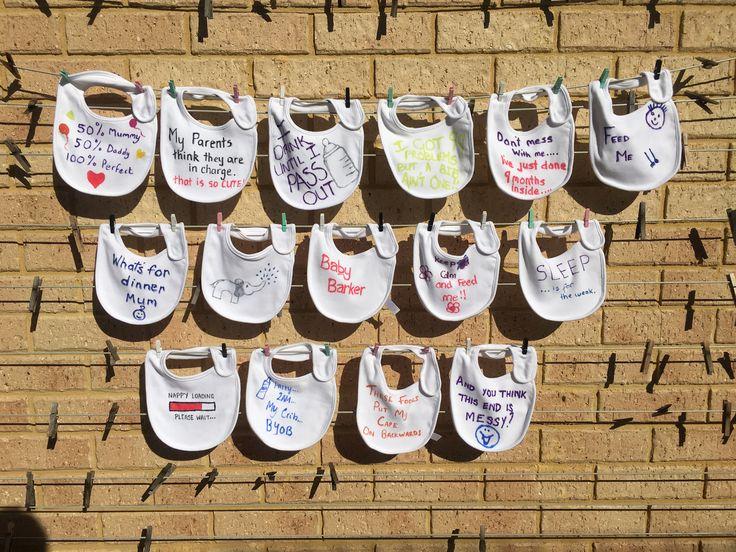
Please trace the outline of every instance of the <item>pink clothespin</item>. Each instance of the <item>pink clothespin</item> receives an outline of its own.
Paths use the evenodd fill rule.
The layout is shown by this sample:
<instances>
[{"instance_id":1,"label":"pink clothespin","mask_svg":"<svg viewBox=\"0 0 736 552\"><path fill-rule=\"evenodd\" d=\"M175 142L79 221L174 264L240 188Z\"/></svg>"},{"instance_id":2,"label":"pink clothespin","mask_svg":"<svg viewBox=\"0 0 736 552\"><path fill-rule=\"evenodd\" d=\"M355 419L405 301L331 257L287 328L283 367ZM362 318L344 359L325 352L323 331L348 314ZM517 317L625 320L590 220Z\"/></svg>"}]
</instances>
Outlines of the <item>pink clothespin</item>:
<instances>
[{"instance_id":1,"label":"pink clothespin","mask_svg":"<svg viewBox=\"0 0 736 552\"><path fill-rule=\"evenodd\" d=\"M235 102L238 103L239 103L239 89L237 84L234 84L233 87L233 97Z\"/></svg>"},{"instance_id":2,"label":"pink clothespin","mask_svg":"<svg viewBox=\"0 0 736 552\"><path fill-rule=\"evenodd\" d=\"M587 228L589 227L590 215L590 209L588 208L586 208L584 214L584 227Z\"/></svg>"},{"instance_id":3,"label":"pink clothespin","mask_svg":"<svg viewBox=\"0 0 736 552\"><path fill-rule=\"evenodd\" d=\"M454 94L455 88L453 83L449 87L448 95L447 99L448 103L448 105L451 105L454 99Z\"/></svg>"},{"instance_id":4,"label":"pink clothespin","mask_svg":"<svg viewBox=\"0 0 736 552\"><path fill-rule=\"evenodd\" d=\"M268 344L265 344L264 348L263 346L264 355L266 356L270 356L270 348Z\"/></svg>"},{"instance_id":5,"label":"pink clothespin","mask_svg":"<svg viewBox=\"0 0 736 552\"><path fill-rule=\"evenodd\" d=\"M372 348L372 354L375 356L377 356L379 347L379 345L377 342Z\"/></svg>"},{"instance_id":6,"label":"pink clothespin","mask_svg":"<svg viewBox=\"0 0 736 552\"><path fill-rule=\"evenodd\" d=\"M137 93L143 93L144 91L142 84L138 80L134 81L135 89Z\"/></svg>"},{"instance_id":7,"label":"pink clothespin","mask_svg":"<svg viewBox=\"0 0 736 552\"><path fill-rule=\"evenodd\" d=\"M217 230L218 232L222 231L222 213L218 211L216 220L217 222Z\"/></svg>"},{"instance_id":8,"label":"pink clothespin","mask_svg":"<svg viewBox=\"0 0 736 552\"><path fill-rule=\"evenodd\" d=\"M426 347L426 346L421 349L422 354L427 354L429 351L429 347Z\"/></svg>"}]
</instances>

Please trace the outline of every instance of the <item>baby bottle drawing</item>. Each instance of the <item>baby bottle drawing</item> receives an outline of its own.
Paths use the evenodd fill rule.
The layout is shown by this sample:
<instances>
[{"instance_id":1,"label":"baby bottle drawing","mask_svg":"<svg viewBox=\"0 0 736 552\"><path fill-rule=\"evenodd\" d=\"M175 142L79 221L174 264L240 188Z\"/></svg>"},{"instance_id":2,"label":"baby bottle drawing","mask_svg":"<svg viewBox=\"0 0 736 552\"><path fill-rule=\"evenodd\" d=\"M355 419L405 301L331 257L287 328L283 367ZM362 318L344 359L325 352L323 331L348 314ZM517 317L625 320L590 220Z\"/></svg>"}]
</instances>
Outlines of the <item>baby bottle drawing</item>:
<instances>
[{"instance_id":1,"label":"baby bottle drawing","mask_svg":"<svg viewBox=\"0 0 736 552\"><path fill-rule=\"evenodd\" d=\"M360 177L360 171L343 147L324 138L323 141L323 156L325 165L336 185L341 188L352 186L356 185Z\"/></svg>"},{"instance_id":2,"label":"baby bottle drawing","mask_svg":"<svg viewBox=\"0 0 736 552\"><path fill-rule=\"evenodd\" d=\"M268 390L270 386L271 382L270 378L265 378L267 379L264 379L256 395L258 399L259 399L263 400L265 397Z\"/></svg>"}]
</instances>

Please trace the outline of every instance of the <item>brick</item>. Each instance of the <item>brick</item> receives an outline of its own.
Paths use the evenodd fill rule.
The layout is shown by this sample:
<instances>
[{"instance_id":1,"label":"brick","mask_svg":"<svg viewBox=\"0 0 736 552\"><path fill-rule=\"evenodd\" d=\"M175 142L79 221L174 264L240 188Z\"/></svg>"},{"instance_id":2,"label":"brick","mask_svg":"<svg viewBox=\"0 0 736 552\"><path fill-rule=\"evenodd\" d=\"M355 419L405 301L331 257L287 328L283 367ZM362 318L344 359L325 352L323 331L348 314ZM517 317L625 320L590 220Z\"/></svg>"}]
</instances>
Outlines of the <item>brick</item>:
<instances>
[{"instance_id":1,"label":"brick","mask_svg":"<svg viewBox=\"0 0 736 552\"><path fill-rule=\"evenodd\" d=\"M674 69L688 66L699 65L700 61L696 59L694 55L685 55L680 53L665 55L659 52L655 53L623 53L618 56L618 77L625 77L637 75L643 70L652 70L657 59L661 59L664 67L673 72L673 79L677 77ZM707 70L695 69L688 71L688 75L693 77L683 89L677 92L681 95L683 91L692 91L707 94L715 94L726 95L731 93L733 88L729 86L729 81L733 79L734 70L732 62L727 62ZM715 56L715 60L722 56Z\"/></svg>"},{"instance_id":2,"label":"brick","mask_svg":"<svg viewBox=\"0 0 736 552\"><path fill-rule=\"evenodd\" d=\"M600 185L567 185L548 197L548 220L561 221L583 218L585 208L591 208L591 218L597 219L605 227L605 222L636 221L640 202L645 202L647 209L647 217L652 218L660 218L663 214L663 206L665 194L664 187L641 194L634 199L630 193L619 193L613 189L607 192L603 201L600 194ZM621 237L621 226L612 225L613 233L616 238Z\"/></svg>"},{"instance_id":3,"label":"brick","mask_svg":"<svg viewBox=\"0 0 736 552\"><path fill-rule=\"evenodd\" d=\"M0 270L4 272L15 272L19 271L19 248L17 244L13 243L0 243Z\"/></svg>"},{"instance_id":4,"label":"brick","mask_svg":"<svg viewBox=\"0 0 736 552\"><path fill-rule=\"evenodd\" d=\"M114 505L127 505L139 503L141 497L149 484L138 485L104 484L100 482L100 475L97 475L98 479L95 483L90 499L90 505L102 507ZM41 485L37 487L37 503L45 508L54 507L81 507L83 498L85 473L77 475L76 480L81 483L77 485L57 484ZM157 492L156 496L160 495L165 486Z\"/></svg>"},{"instance_id":5,"label":"brick","mask_svg":"<svg viewBox=\"0 0 736 552\"><path fill-rule=\"evenodd\" d=\"M103 533L105 537L127 537L140 534L141 528L151 525L165 530L166 536L205 536L209 534L210 514L205 512L178 512L154 513L144 512L140 513L116 512L101 514Z\"/></svg>"},{"instance_id":6,"label":"brick","mask_svg":"<svg viewBox=\"0 0 736 552\"><path fill-rule=\"evenodd\" d=\"M0 317L0 324L3 328L4 332L3 338L0 342L0 350L7 351L27 350L28 346L27 329L30 325L30 320L29 316L19 315L4 315Z\"/></svg>"},{"instance_id":7,"label":"brick","mask_svg":"<svg viewBox=\"0 0 736 552\"><path fill-rule=\"evenodd\" d=\"M594 465L537 464L528 466L502 465L494 465L487 470L485 489L485 501L502 503L508 501L549 501L588 500L593 498L594 480Z\"/></svg>"},{"instance_id":8,"label":"brick","mask_svg":"<svg viewBox=\"0 0 736 552\"><path fill-rule=\"evenodd\" d=\"M420 57L406 58L378 58L375 62L375 80L376 94L381 97L386 97L388 88L393 86L396 97L403 94L444 94L449 83L456 83L456 94L463 95L486 94L492 85L491 77L492 61L485 57L464 57L460 59L455 56Z\"/></svg>"},{"instance_id":9,"label":"brick","mask_svg":"<svg viewBox=\"0 0 736 552\"><path fill-rule=\"evenodd\" d=\"M241 426L246 422L244 417L241 422L231 436L222 443L210 453L211 464L219 467L230 466L256 465L260 464L271 465L277 461L281 466L296 465L313 466L319 464L320 443L295 453L276 451L264 445L252 431L247 431Z\"/></svg>"},{"instance_id":10,"label":"brick","mask_svg":"<svg viewBox=\"0 0 736 552\"><path fill-rule=\"evenodd\" d=\"M409 482L402 474L406 473L406 467L395 470L376 469L375 500L383 501L412 502L448 502L479 501L483 499L483 479L482 472L469 470L445 476L442 470L435 473L428 471L422 471L422 476Z\"/></svg>"},{"instance_id":11,"label":"brick","mask_svg":"<svg viewBox=\"0 0 736 552\"><path fill-rule=\"evenodd\" d=\"M601 427L568 429L545 427L542 431L542 461L547 462L638 461L648 461L651 447L651 430L644 428L629 428L605 429Z\"/></svg>"},{"instance_id":12,"label":"brick","mask_svg":"<svg viewBox=\"0 0 736 552\"><path fill-rule=\"evenodd\" d=\"M704 480L704 472L691 465L616 464L598 466L597 473L596 498L600 500L653 500L666 499L673 500L698 499L703 496Z\"/></svg>"},{"instance_id":13,"label":"brick","mask_svg":"<svg viewBox=\"0 0 736 552\"><path fill-rule=\"evenodd\" d=\"M690 293L695 293L695 304L709 305L716 302L731 301L731 296L725 273L722 269L701 268L680 270L676 269L667 269L663 271L662 280L668 282L714 282L701 284L685 283L681 284L673 283L662 286L662 302L677 302L681 303L687 301Z\"/></svg>"},{"instance_id":14,"label":"brick","mask_svg":"<svg viewBox=\"0 0 736 552\"><path fill-rule=\"evenodd\" d=\"M33 426L28 424L40 421L36 418L32 418L23 414L30 414L31 410L27 401L20 398L6 397L0 401L0 420L4 422L3 431L11 431L9 432L32 430Z\"/></svg>"},{"instance_id":15,"label":"brick","mask_svg":"<svg viewBox=\"0 0 736 552\"><path fill-rule=\"evenodd\" d=\"M405 534L422 534L428 532L429 524L429 513L422 510L373 510L368 512L361 510L328 510L323 512L323 535L344 535L348 536L366 534L398 535Z\"/></svg>"},{"instance_id":16,"label":"brick","mask_svg":"<svg viewBox=\"0 0 736 552\"><path fill-rule=\"evenodd\" d=\"M530 463L537 462L540 457L540 431L532 424L521 444L507 451L491 453L480 453L474 449L470 449L452 430L436 443L432 443L432 463L460 462L474 462L480 464L495 463Z\"/></svg>"},{"instance_id":17,"label":"brick","mask_svg":"<svg viewBox=\"0 0 736 552\"><path fill-rule=\"evenodd\" d=\"M214 531L216 536L242 536L244 527L258 528L253 534L272 536L293 535L318 535L320 528L320 514L316 511L242 511L226 512L214 512Z\"/></svg>"},{"instance_id":18,"label":"brick","mask_svg":"<svg viewBox=\"0 0 736 552\"><path fill-rule=\"evenodd\" d=\"M684 510L680 511L672 510L668 511L664 509L653 509L651 513L650 531L654 533L663 533L692 532L692 527L697 527L699 532L722 532L727 525L729 517L729 512L724 510Z\"/></svg>"},{"instance_id":19,"label":"brick","mask_svg":"<svg viewBox=\"0 0 736 552\"><path fill-rule=\"evenodd\" d=\"M674 13L664 10L660 12L660 22L652 28L648 28L648 13L643 9L621 9L565 11L560 15L560 30L559 43L560 51L574 51L597 50L610 51L633 50L670 50L675 47L677 36L677 21Z\"/></svg>"},{"instance_id":20,"label":"brick","mask_svg":"<svg viewBox=\"0 0 736 552\"><path fill-rule=\"evenodd\" d=\"M0 50L9 52L13 54L38 53L61 54L61 21L58 15L46 16L40 13L25 13L19 12L13 13L5 12L0 17L0 27L6 30L0 38Z\"/></svg>"},{"instance_id":21,"label":"brick","mask_svg":"<svg viewBox=\"0 0 736 552\"><path fill-rule=\"evenodd\" d=\"M75 389L81 389L87 386L87 369L83 362L71 356L66 358L61 363L59 356L48 356L34 355L31 359L27 356L17 357L5 356L0 367L0 390L7 392L12 391L61 391Z\"/></svg>"},{"instance_id":22,"label":"brick","mask_svg":"<svg viewBox=\"0 0 736 552\"><path fill-rule=\"evenodd\" d=\"M522 52L551 51L554 47L554 29L546 25L544 14L539 10L502 10L493 12L487 29L484 25L484 16L482 12L438 13L437 18L437 52L481 52L485 53L504 52Z\"/></svg>"},{"instance_id":23,"label":"brick","mask_svg":"<svg viewBox=\"0 0 736 552\"><path fill-rule=\"evenodd\" d=\"M354 98L365 98L371 95L373 91L372 65L366 59L342 57L336 58L326 58L312 59L308 58L278 59L256 59L253 70L255 89L258 96L278 95L280 86L285 85L287 95L308 98L320 98L334 94L346 86L350 86L350 96ZM320 74L320 79L305 79L303 75L315 75ZM363 106L364 110L369 110L370 106Z\"/></svg>"},{"instance_id":24,"label":"brick","mask_svg":"<svg viewBox=\"0 0 736 552\"><path fill-rule=\"evenodd\" d=\"M65 538L100 536L96 516L83 516L66 513L34 513L30 515L25 512L11 512L0 514L0 523L5 527L11 522L15 523L14 532L15 536L34 537L43 536L47 538ZM23 545L18 541L19 548Z\"/></svg>"},{"instance_id":25,"label":"brick","mask_svg":"<svg viewBox=\"0 0 736 552\"><path fill-rule=\"evenodd\" d=\"M719 308L717 312L716 325L716 341L723 343L732 343L736 342L736 311L732 308Z\"/></svg>"},{"instance_id":26,"label":"brick","mask_svg":"<svg viewBox=\"0 0 736 552\"><path fill-rule=\"evenodd\" d=\"M571 388L545 385L538 389L535 410L540 412L534 414L535 421L543 422L545 421L558 422L595 421L596 400L595 390L583 388Z\"/></svg>"},{"instance_id":27,"label":"brick","mask_svg":"<svg viewBox=\"0 0 736 552\"><path fill-rule=\"evenodd\" d=\"M578 384L613 385L636 383L640 384L649 381L649 376L640 372L643 353L643 346L641 351L626 350L614 351L587 351L582 358L578 351L545 351L544 358L544 383L561 384L567 383ZM610 356L616 354L612 362Z\"/></svg>"},{"instance_id":28,"label":"brick","mask_svg":"<svg viewBox=\"0 0 736 552\"><path fill-rule=\"evenodd\" d=\"M414 463L428 463L430 456L426 447L413 452L401 454L394 456L388 456L372 450L365 444L357 430L357 426L352 424L346 426L336 426L323 437L321 443L321 460L323 464L331 461L340 464L353 463L362 464L383 462L407 464Z\"/></svg>"},{"instance_id":29,"label":"brick","mask_svg":"<svg viewBox=\"0 0 736 552\"><path fill-rule=\"evenodd\" d=\"M311 50L309 23L309 15L291 13L278 14L272 13L268 16L272 21L267 21L257 13L232 14L221 13L215 18L208 21L208 36L203 42L199 42L196 36L192 37L191 49L193 54L223 54L238 55L256 53L260 54L271 53L307 53ZM198 21L198 14L191 14L191 27L196 28Z\"/></svg>"},{"instance_id":30,"label":"brick","mask_svg":"<svg viewBox=\"0 0 736 552\"><path fill-rule=\"evenodd\" d=\"M5 453L0 460L0 466L5 470L69 469L76 468L89 468L92 464L92 442L87 436L77 436L61 433L53 449L47 449L47 438L45 433L36 435L0 435L0 446Z\"/></svg>"},{"instance_id":31,"label":"brick","mask_svg":"<svg viewBox=\"0 0 736 552\"><path fill-rule=\"evenodd\" d=\"M44 277L42 298L39 309L41 313L74 312L80 311L83 303L82 290L73 288L83 284L78 279L58 278L54 274ZM33 285L34 275L8 277L3 280L3 285L16 286L12 288L0 288L0 310L8 312L27 312L29 296Z\"/></svg>"},{"instance_id":32,"label":"brick","mask_svg":"<svg viewBox=\"0 0 736 552\"><path fill-rule=\"evenodd\" d=\"M239 90L242 95L248 94L252 80L252 61L242 59L200 59L164 58L156 57L152 59L147 57L132 58L130 64L131 78L146 84L150 83L155 89L172 79L178 84L184 85L199 85L205 82L207 87L219 88L231 94L233 83L239 83Z\"/></svg>"},{"instance_id":33,"label":"brick","mask_svg":"<svg viewBox=\"0 0 736 552\"><path fill-rule=\"evenodd\" d=\"M158 468L163 467L171 456L172 451L158 440L150 428L145 429L146 434L139 432L120 431L114 426L105 442L101 441L102 431L95 435L96 445L97 467L101 469L129 469ZM177 467L181 467L189 465L198 466L206 465L206 456L200 459L191 454L176 460ZM125 421L136 420L126 416ZM123 421L122 416L118 420Z\"/></svg>"},{"instance_id":34,"label":"brick","mask_svg":"<svg viewBox=\"0 0 736 552\"><path fill-rule=\"evenodd\" d=\"M378 37L376 30L376 18L374 14L354 13L334 13L331 18L333 27L328 26L328 16L320 14L315 15L314 30L315 49L319 53L333 54L350 53L430 53L433 47L434 15L427 13L410 12L396 18L390 18L387 22L385 35Z\"/></svg>"},{"instance_id":35,"label":"brick","mask_svg":"<svg viewBox=\"0 0 736 552\"><path fill-rule=\"evenodd\" d=\"M699 235L708 258L701 262L695 255L692 244L689 237L690 227L682 227L673 224L669 225L660 224L647 226L647 240L634 240L635 229L634 225L625 225L617 226L614 230L614 236L607 253L607 261L609 266L618 265L636 266L645 265L712 265L717 264L722 255L722 229L703 225L698 226Z\"/></svg>"},{"instance_id":36,"label":"brick","mask_svg":"<svg viewBox=\"0 0 736 552\"><path fill-rule=\"evenodd\" d=\"M603 339L604 343L644 343L648 339L652 339L660 343L697 343L710 340L715 328L715 311L706 309L693 309L691 328L688 328L688 314L685 309L680 308L664 309L659 310L640 308L604 308Z\"/></svg>"},{"instance_id":37,"label":"brick","mask_svg":"<svg viewBox=\"0 0 736 552\"><path fill-rule=\"evenodd\" d=\"M656 306L660 298L660 289L666 287L658 283L662 280L660 270L655 268L622 268L614 267L607 270L606 305L611 306L617 306L628 305L637 307L647 305Z\"/></svg>"},{"instance_id":38,"label":"brick","mask_svg":"<svg viewBox=\"0 0 736 552\"><path fill-rule=\"evenodd\" d=\"M720 7L716 9L701 9L685 10L683 15L681 45L684 50L729 50L733 49L732 30L736 24L736 11L732 8Z\"/></svg>"},{"instance_id":39,"label":"brick","mask_svg":"<svg viewBox=\"0 0 736 552\"><path fill-rule=\"evenodd\" d=\"M308 339L313 341L333 343L337 347L363 347L374 343L378 340L377 327L370 321L363 322L357 326L342 324L328 319L315 311L314 307L310 305L310 312L299 313L293 312L283 312L281 317L273 319L265 334L265 340L271 343L287 343L294 334L301 335Z\"/></svg>"},{"instance_id":40,"label":"brick","mask_svg":"<svg viewBox=\"0 0 736 552\"><path fill-rule=\"evenodd\" d=\"M120 409L120 413L130 413L139 411L141 405L139 397L109 396L103 398L95 396L84 396L74 397L67 394L59 405L59 416L63 424L62 431L89 431L91 422L104 422L113 402L118 402ZM139 421L134 417L125 417L116 420L115 431L126 430L140 431ZM51 399L45 398L38 398L33 401L33 410L40 415L48 414L51 406ZM65 416L66 413L75 414L93 414L88 417L77 417Z\"/></svg>"},{"instance_id":41,"label":"brick","mask_svg":"<svg viewBox=\"0 0 736 552\"><path fill-rule=\"evenodd\" d=\"M528 510L510 511L488 509L472 510L457 509L459 510L432 510L432 528L434 533L448 534L457 529L461 533L476 533L481 525L485 525L488 533L509 534L533 534L538 532L538 512Z\"/></svg>"},{"instance_id":42,"label":"brick","mask_svg":"<svg viewBox=\"0 0 736 552\"><path fill-rule=\"evenodd\" d=\"M618 539L614 541L599 541L595 543L595 552L619 552L623 551L630 552L696 552L699 550L697 541L687 541L680 538L674 539L657 539L648 537L645 539L639 539L635 540L625 539Z\"/></svg>"},{"instance_id":43,"label":"brick","mask_svg":"<svg viewBox=\"0 0 736 552\"><path fill-rule=\"evenodd\" d=\"M736 115L736 108L731 101L724 101L719 104L709 106L713 113L707 113L694 102L678 103L678 113L683 131L688 133L690 139L731 139L736 133L732 124L728 124Z\"/></svg>"},{"instance_id":44,"label":"brick","mask_svg":"<svg viewBox=\"0 0 736 552\"><path fill-rule=\"evenodd\" d=\"M642 515L642 512L622 510L598 510L594 511L560 510L551 510L543 509L542 513L541 532L546 533L587 535L629 533L644 533L646 529L646 516Z\"/></svg>"},{"instance_id":45,"label":"brick","mask_svg":"<svg viewBox=\"0 0 736 552\"><path fill-rule=\"evenodd\" d=\"M668 187L668 197L666 214L667 218L693 219L698 218L721 217L723 212L723 205L727 204L736 189L736 183L713 183L671 183Z\"/></svg>"},{"instance_id":46,"label":"brick","mask_svg":"<svg viewBox=\"0 0 736 552\"><path fill-rule=\"evenodd\" d=\"M96 17L93 25L89 25L89 19L86 13L70 13L66 15L67 48L70 54L127 53L172 54L186 52L184 38L188 36L187 20L183 14L140 12L124 10L103 10Z\"/></svg>"},{"instance_id":47,"label":"brick","mask_svg":"<svg viewBox=\"0 0 736 552\"><path fill-rule=\"evenodd\" d=\"M486 342L490 332L490 320L487 312L482 312L474 317L467 319L460 324L441 321L435 318L426 311L411 311L402 309L397 316L400 325L399 332L399 341L404 343L439 346L451 346L462 342L469 337L475 342Z\"/></svg>"},{"instance_id":48,"label":"brick","mask_svg":"<svg viewBox=\"0 0 736 552\"><path fill-rule=\"evenodd\" d=\"M722 445L720 426L699 427L686 425L684 431L684 443L680 446L680 441L682 437L680 429L675 427L658 427L654 429L654 450L652 458L654 462L688 461L723 460L732 459L736 450L736 440L730 439L728 443Z\"/></svg>"},{"instance_id":49,"label":"brick","mask_svg":"<svg viewBox=\"0 0 736 552\"><path fill-rule=\"evenodd\" d=\"M662 386L656 386L652 393L644 389L632 389L628 388L603 390L599 392L600 398L600 409L605 410L641 410L653 412L659 408L671 404L670 410L678 413L657 415L657 421L675 421L681 410L700 410L707 409L708 399L708 388L695 389L690 387L680 389ZM600 414L601 421L611 421L622 418L633 417L638 420L649 418L648 414L624 413ZM705 421L705 414L701 412L692 412L688 415L689 419L697 421Z\"/></svg>"},{"instance_id":50,"label":"brick","mask_svg":"<svg viewBox=\"0 0 736 552\"><path fill-rule=\"evenodd\" d=\"M39 316L35 332L32 333L35 348L39 350L78 349L87 349L102 350L107 337L90 316L49 315ZM73 328L75 330L70 333L69 328Z\"/></svg>"},{"instance_id":51,"label":"brick","mask_svg":"<svg viewBox=\"0 0 736 552\"><path fill-rule=\"evenodd\" d=\"M339 481L336 489L332 490L328 470L315 491L313 478L304 478L304 469L291 473L287 471L280 471L276 482L272 483L267 481L264 487L265 491L265 500L270 503L297 502L307 500L323 502L369 502L373 500L373 475L371 471L342 469L341 467L337 469Z\"/></svg>"},{"instance_id":52,"label":"brick","mask_svg":"<svg viewBox=\"0 0 736 552\"><path fill-rule=\"evenodd\" d=\"M662 369L657 382L661 385L691 384L696 385L720 384L733 382L733 374L726 367L725 353L728 352L733 360L736 352L729 348L723 348L716 345L711 345L711 353L713 361L714 375L708 375L706 369L703 350L698 345L689 350L685 349L667 349L660 352L658 366Z\"/></svg>"},{"instance_id":53,"label":"brick","mask_svg":"<svg viewBox=\"0 0 736 552\"><path fill-rule=\"evenodd\" d=\"M517 311L499 310L492 311L492 320L493 324L491 336L494 343L510 341L518 343L526 336L533 344L546 345L575 345L594 344L600 342L602 315L601 309L581 320L566 322L562 324L541 319L530 309Z\"/></svg>"}]
</instances>

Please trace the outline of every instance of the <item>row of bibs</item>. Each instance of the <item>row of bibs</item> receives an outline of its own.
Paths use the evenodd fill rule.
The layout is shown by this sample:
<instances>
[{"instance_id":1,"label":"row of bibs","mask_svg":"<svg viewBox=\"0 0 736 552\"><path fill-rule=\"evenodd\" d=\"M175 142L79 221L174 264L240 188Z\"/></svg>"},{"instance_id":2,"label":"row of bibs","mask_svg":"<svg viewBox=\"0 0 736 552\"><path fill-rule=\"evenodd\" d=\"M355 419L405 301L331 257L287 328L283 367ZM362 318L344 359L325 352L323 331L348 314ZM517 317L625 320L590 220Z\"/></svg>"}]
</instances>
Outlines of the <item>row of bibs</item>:
<instances>
[{"instance_id":1,"label":"row of bibs","mask_svg":"<svg viewBox=\"0 0 736 552\"><path fill-rule=\"evenodd\" d=\"M155 94L150 86L142 87L112 73L90 70L61 79L58 89L53 139L54 164L62 179L77 190L93 195L118 196L128 194L146 180L154 155L157 130ZM189 200L204 203L225 201L241 191L252 174L257 151L256 106L252 96L233 97L223 91L198 86L161 90L160 157L165 180L175 193ZM278 195L290 206L305 210L322 210L342 203L359 185L363 168L365 115L359 101L353 100L348 108L343 100L306 101L291 98L271 98L268 105L270 174ZM658 78L649 72L631 80L592 82L589 87L590 159L595 175L607 185L631 191L651 190L666 182L679 170L681 155L680 129L670 73L663 69ZM572 104L567 89L539 85L491 96L487 117L487 143L489 164L498 188L516 199L529 200L544 197L569 182L574 160L575 129ZM390 107L386 99L377 102L378 127L388 164L398 184L411 195L424 199L443 198L459 191L472 179L475 165L472 112L463 97L409 96L398 97ZM92 86L105 86L126 92L132 99L132 115L123 117L104 117L93 112L86 104L84 92ZM510 106L515 97L531 102L544 95L549 103L547 118L529 131L514 130L509 121ZM185 97L199 99L214 97L226 102L233 118L219 127L201 123L190 114L184 103ZM609 89L624 90L646 85L651 99L644 107L625 115L615 115ZM438 106L444 115L441 121L422 127L408 127L399 120L397 110L424 111ZM336 117L336 124L324 131L311 131L296 125L291 114L328 114Z\"/></svg>"}]
</instances>

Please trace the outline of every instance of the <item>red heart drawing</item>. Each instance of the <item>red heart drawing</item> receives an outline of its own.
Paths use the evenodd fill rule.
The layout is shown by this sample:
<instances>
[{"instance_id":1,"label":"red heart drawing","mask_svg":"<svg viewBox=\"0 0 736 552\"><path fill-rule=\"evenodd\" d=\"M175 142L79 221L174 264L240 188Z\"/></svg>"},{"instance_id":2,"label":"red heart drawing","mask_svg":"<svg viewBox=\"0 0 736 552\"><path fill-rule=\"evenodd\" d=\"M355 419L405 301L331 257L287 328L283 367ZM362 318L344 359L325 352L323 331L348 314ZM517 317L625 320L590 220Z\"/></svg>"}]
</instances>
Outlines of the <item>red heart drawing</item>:
<instances>
[{"instance_id":1,"label":"red heart drawing","mask_svg":"<svg viewBox=\"0 0 736 552\"><path fill-rule=\"evenodd\" d=\"M89 182L95 189L103 183L105 179L105 173L97 173L91 170L87 172L87 178Z\"/></svg>"}]
</instances>

